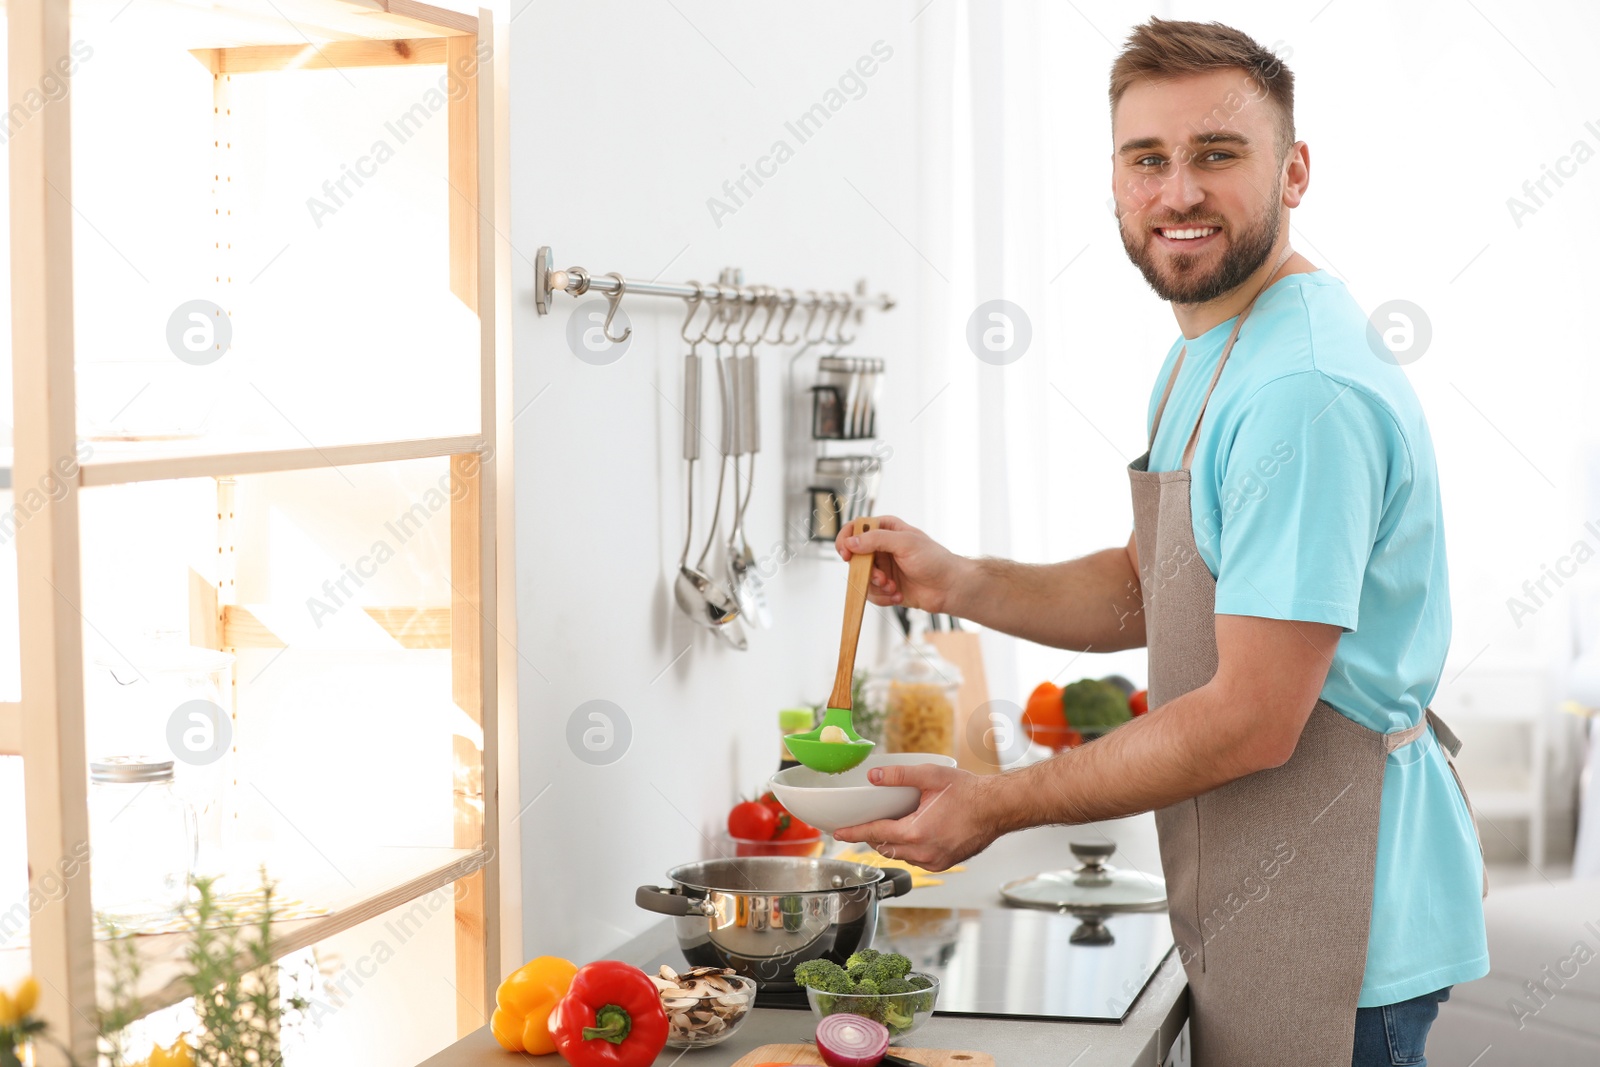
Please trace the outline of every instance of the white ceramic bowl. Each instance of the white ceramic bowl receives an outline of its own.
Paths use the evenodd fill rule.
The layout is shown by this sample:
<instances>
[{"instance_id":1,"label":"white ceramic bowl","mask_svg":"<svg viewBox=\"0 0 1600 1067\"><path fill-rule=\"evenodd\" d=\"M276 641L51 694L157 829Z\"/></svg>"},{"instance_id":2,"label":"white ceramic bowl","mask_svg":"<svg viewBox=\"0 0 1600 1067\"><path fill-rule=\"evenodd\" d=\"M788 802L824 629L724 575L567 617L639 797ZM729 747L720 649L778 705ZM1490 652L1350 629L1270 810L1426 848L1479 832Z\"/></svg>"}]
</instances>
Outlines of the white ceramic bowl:
<instances>
[{"instance_id":1,"label":"white ceramic bowl","mask_svg":"<svg viewBox=\"0 0 1600 1067\"><path fill-rule=\"evenodd\" d=\"M770 778L770 787L786 809L802 821L827 832L880 819L901 818L915 811L920 801L920 790L907 786L878 786L870 783L867 774L873 767L926 764L954 767L957 761L949 756L926 753L873 754L852 770L837 774L827 774L801 766L787 768Z\"/></svg>"}]
</instances>

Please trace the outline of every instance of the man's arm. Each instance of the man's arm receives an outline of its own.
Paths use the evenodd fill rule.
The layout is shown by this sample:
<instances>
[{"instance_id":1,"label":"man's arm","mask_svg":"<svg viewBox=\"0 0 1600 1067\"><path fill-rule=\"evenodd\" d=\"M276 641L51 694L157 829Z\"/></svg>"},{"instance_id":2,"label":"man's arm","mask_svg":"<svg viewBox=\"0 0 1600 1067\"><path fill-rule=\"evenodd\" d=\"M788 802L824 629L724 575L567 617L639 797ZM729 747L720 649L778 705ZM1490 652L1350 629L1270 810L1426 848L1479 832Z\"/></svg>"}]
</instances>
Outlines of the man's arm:
<instances>
[{"instance_id":1,"label":"man's arm","mask_svg":"<svg viewBox=\"0 0 1600 1067\"><path fill-rule=\"evenodd\" d=\"M847 531L840 534L836 547L847 561L856 550L876 552L870 599L880 605L904 604L937 613L948 613L1039 644L1078 651L1106 652L1143 646L1145 642L1137 553L1132 536L1124 547L1107 549L1067 562L1035 565L990 558L973 559L952 554L921 531L892 516L884 516L881 529L856 537Z\"/></svg>"},{"instance_id":2,"label":"man's arm","mask_svg":"<svg viewBox=\"0 0 1600 1067\"><path fill-rule=\"evenodd\" d=\"M942 870L980 851L1004 833L1036 825L1085 823L1156 809L1205 792L1256 771L1282 765L1290 758L1325 682L1341 631L1338 626L1240 616L1216 616L1220 669L1209 683L1115 729L1105 737L1019 771L986 777L932 765L881 768L870 773L877 785L914 785L923 790L918 811L900 820L883 820L836 831L839 840L871 843L892 856L931 870ZM920 817L937 808L933 818Z\"/></svg>"}]
</instances>

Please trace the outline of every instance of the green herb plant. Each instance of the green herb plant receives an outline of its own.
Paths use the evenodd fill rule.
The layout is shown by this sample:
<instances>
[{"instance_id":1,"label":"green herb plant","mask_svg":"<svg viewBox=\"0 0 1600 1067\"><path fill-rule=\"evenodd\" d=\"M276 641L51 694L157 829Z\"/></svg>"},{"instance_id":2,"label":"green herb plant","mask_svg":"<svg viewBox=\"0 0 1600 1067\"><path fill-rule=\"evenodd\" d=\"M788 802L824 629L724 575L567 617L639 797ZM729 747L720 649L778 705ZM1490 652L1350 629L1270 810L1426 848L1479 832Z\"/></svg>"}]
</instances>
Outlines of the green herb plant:
<instances>
[{"instance_id":1,"label":"green herb plant","mask_svg":"<svg viewBox=\"0 0 1600 1067\"><path fill-rule=\"evenodd\" d=\"M217 899L212 878L194 878L192 898L182 910L188 942L182 955L186 970L179 980L192 996L197 1028L189 1038L196 1067L282 1067L282 1030L300 1019L310 1002L297 994L285 996L279 988L272 933L274 885L262 869L260 917L246 922L237 910ZM136 993L141 968L133 936L118 933L112 938L108 1004L100 1012L100 1032L111 1067L125 1067L131 1061L123 1039L127 1025L144 1015Z\"/></svg>"}]
</instances>

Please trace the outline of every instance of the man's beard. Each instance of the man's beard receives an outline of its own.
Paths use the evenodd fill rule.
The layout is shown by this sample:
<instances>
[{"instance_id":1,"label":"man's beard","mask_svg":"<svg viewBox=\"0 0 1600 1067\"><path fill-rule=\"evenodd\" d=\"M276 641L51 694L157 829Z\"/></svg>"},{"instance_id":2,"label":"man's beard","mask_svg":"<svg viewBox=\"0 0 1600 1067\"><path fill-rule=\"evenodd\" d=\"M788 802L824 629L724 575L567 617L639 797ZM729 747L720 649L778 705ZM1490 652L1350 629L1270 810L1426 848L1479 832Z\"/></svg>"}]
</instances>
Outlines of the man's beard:
<instances>
[{"instance_id":1,"label":"man's beard","mask_svg":"<svg viewBox=\"0 0 1600 1067\"><path fill-rule=\"evenodd\" d=\"M1130 241L1128 230L1119 222L1119 230L1126 253L1161 299L1180 304L1202 304L1227 294L1247 280L1266 260L1277 240L1282 218L1282 205L1278 204L1277 209L1265 215L1253 225L1230 237L1220 265L1206 273L1198 273L1200 269L1192 257L1181 253L1171 260L1173 277L1167 280L1158 271L1155 247L1158 238L1151 229L1145 229L1146 240L1141 248ZM1163 224L1163 228L1183 228L1189 221L1178 220ZM1190 220L1201 226L1207 223Z\"/></svg>"}]
</instances>

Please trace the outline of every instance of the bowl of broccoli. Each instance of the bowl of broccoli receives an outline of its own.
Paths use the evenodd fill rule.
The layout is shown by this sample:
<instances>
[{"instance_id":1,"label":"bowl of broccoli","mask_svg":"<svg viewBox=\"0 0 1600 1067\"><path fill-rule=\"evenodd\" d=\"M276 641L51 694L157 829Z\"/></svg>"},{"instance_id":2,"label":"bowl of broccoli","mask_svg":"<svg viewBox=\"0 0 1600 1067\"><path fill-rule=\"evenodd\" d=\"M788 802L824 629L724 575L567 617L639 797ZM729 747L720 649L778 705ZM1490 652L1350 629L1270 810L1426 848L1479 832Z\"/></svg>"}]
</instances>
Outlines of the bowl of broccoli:
<instances>
[{"instance_id":1,"label":"bowl of broccoli","mask_svg":"<svg viewBox=\"0 0 1600 1067\"><path fill-rule=\"evenodd\" d=\"M795 971L795 981L806 989L809 1005L818 1019L837 1013L852 1013L880 1022L889 1030L891 1041L898 1041L918 1029L932 1015L939 988L937 978L911 970L911 961L903 955L864 948L849 957L843 967L828 959L816 959L800 964Z\"/></svg>"}]
</instances>

